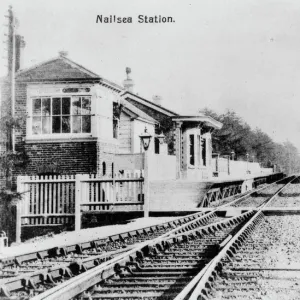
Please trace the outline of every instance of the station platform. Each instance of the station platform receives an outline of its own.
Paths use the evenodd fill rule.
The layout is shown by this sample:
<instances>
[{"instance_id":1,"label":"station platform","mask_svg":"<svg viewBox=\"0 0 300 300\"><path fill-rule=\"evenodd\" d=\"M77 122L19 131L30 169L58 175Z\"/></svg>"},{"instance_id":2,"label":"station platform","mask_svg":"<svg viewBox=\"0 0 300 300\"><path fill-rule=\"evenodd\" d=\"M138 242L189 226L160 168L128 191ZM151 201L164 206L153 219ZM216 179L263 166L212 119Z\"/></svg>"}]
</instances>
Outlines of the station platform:
<instances>
[{"instance_id":1,"label":"station platform","mask_svg":"<svg viewBox=\"0 0 300 300\"><path fill-rule=\"evenodd\" d=\"M226 177L218 178L218 177L203 181L183 180L172 180L150 181L150 211L190 211L194 209L198 209L204 207L210 207L212 203L237 195L250 191L262 184L268 184L274 182L283 178L285 174L281 173L260 174L246 174L240 177Z\"/></svg>"}]
</instances>

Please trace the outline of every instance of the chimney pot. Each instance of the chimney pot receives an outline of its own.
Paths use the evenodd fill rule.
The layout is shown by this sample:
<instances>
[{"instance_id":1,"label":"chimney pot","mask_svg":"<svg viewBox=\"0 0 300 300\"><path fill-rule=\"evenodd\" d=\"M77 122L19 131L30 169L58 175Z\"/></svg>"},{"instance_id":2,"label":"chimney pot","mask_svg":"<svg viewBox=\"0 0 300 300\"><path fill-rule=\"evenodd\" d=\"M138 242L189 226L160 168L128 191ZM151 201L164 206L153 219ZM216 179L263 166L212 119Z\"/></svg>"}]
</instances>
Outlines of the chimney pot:
<instances>
[{"instance_id":1,"label":"chimney pot","mask_svg":"<svg viewBox=\"0 0 300 300\"><path fill-rule=\"evenodd\" d=\"M152 98L154 104L155 103L157 105L161 106L162 104L162 97L158 95L154 95Z\"/></svg>"},{"instance_id":2,"label":"chimney pot","mask_svg":"<svg viewBox=\"0 0 300 300\"><path fill-rule=\"evenodd\" d=\"M62 57L67 57L68 56L68 52L66 51L59 51L59 56Z\"/></svg>"},{"instance_id":3,"label":"chimney pot","mask_svg":"<svg viewBox=\"0 0 300 300\"><path fill-rule=\"evenodd\" d=\"M130 67L126 67L126 71L127 77L123 82L123 85L125 89L131 92L133 92L134 82L130 77L131 69Z\"/></svg>"}]
</instances>

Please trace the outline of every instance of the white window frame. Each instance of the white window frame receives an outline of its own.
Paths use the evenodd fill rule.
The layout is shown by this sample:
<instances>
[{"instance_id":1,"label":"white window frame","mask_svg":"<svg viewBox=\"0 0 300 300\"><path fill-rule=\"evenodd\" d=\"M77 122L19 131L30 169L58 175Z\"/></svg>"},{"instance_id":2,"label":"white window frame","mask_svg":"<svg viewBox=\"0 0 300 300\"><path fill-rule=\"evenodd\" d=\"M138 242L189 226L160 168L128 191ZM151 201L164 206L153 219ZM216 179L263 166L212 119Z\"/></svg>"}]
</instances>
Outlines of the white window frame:
<instances>
[{"instance_id":1,"label":"white window frame","mask_svg":"<svg viewBox=\"0 0 300 300\"><path fill-rule=\"evenodd\" d=\"M200 129L196 128L192 129L187 129L186 133L187 137L186 139L187 157L187 165L189 169L205 168L207 167L207 149L205 149L206 153L206 160L204 163L206 164L205 166L202 162L202 150L201 141L206 138L206 134L202 134L200 133ZM194 135L194 165L190 165L190 135ZM198 136L200 136L200 147L199 149L198 140Z\"/></svg>"},{"instance_id":2,"label":"white window frame","mask_svg":"<svg viewBox=\"0 0 300 300\"><path fill-rule=\"evenodd\" d=\"M44 95L31 95L27 99L27 115L26 138L27 140L54 139L54 140L65 139L89 138L92 137L93 128L92 127L93 123L92 119L93 115L93 109L92 105L93 99L92 95L84 93L72 94L64 93L66 94L58 93L60 94ZM70 117L70 133L65 133L33 134L32 128L33 114L32 107L33 109L33 100L38 98L52 98L50 99L57 98L71 98ZM73 115L71 114L72 104L72 97L89 97L91 102L91 111L89 115L91 118L91 131L88 133L72 133L72 121L71 119ZM51 121L53 116L52 113L52 105L51 106ZM82 116L81 114L77 116ZM52 129L52 124L51 127Z\"/></svg>"},{"instance_id":3,"label":"white window frame","mask_svg":"<svg viewBox=\"0 0 300 300\"><path fill-rule=\"evenodd\" d=\"M117 118L113 116L113 137L116 141L117 140L119 139L120 129L120 119ZM115 120L117 123L117 134L115 138L114 134L114 124Z\"/></svg>"}]
</instances>

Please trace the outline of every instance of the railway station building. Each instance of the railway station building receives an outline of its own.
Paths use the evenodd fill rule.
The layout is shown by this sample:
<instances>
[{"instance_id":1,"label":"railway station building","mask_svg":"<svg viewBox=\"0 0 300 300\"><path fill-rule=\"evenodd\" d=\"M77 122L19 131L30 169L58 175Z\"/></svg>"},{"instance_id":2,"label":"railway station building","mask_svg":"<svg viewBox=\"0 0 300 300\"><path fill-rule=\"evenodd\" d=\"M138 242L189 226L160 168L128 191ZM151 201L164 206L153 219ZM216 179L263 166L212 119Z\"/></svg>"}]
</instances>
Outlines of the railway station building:
<instances>
[{"instance_id":1,"label":"railway station building","mask_svg":"<svg viewBox=\"0 0 300 300\"><path fill-rule=\"evenodd\" d=\"M23 119L22 127L15 131L15 144L16 150L23 148L29 158L26 167L17 171L17 175L38 175L92 173L107 175L111 174L113 169L117 172L116 155L123 154L137 154L144 151L141 145L140 135L146 130L153 136L148 152L155 158L157 166L164 162L165 173L156 175L160 177L166 174L169 179L190 178L202 180L210 178L212 173L212 155L211 134L213 130L220 129L222 125L211 117L200 114L193 116L182 116L164 107L161 102L161 98L157 96L150 100L133 93L134 84L130 76L130 68L126 69L127 77L124 81L124 86L118 85L87 69L68 58L66 54L61 52L59 56L29 68L16 71L15 116ZM156 137L162 134L166 137L161 144ZM6 100L5 87L2 91L2 99ZM129 156L122 156L123 161Z\"/></svg>"},{"instance_id":2,"label":"railway station building","mask_svg":"<svg viewBox=\"0 0 300 300\"><path fill-rule=\"evenodd\" d=\"M222 124L210 117L200 113L196 115L181 115L165 107L160 97L156 96L151 99L147 99L135 93L130 68L126 68L126 78L121 86L91 71L68 58L67 54L61 52L59 56L26 69L18 69L15 76L15 93L14 102L11 101L11 81L7 78L2 79L1 92L2 116L8 113L14 103L14 116L21 120L19 127L15 128L13 136L14 150L24 153L25 163L16 167L13 174L17 191L23 195L16 205L16 213L11 213L15 218L15 231L9 226L6 230L14 232L9 234L19 241L37 231L44 232L55 225L56 231L63 226L74 226L76 230L101 224L105 222L114 223L121 219L131 219L137 216L162 215L172 213L185 213L209 206L213 202L252 189L257 181L255 177L247 178L246 171L261 172L259 164L233 161L228 158L213 158L212 147L212 133L221 128ZM140 138L146 133L152 137L147 151ZM269 175L263 175L264 183Z\"/></svg>"}]
</instances>

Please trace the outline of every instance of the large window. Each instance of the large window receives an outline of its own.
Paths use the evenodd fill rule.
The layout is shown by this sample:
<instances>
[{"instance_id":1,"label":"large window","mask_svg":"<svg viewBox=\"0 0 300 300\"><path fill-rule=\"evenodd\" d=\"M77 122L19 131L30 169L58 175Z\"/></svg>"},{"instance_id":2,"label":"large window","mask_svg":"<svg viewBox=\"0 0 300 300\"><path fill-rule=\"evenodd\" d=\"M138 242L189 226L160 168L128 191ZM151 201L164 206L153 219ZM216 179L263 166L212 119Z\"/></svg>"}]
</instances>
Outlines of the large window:
<instances>
[{"instance_id":1,"label":"large window","mask_svg":"<svg viewBox=\"0 0 300 300\"><path fill-rule=\"evenodd\" d=\"M32 99L32 135L51 134L76 133L91 133L91 96L73 96L71 97L41 97Z\"/></svg>"}]
</instances>

